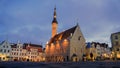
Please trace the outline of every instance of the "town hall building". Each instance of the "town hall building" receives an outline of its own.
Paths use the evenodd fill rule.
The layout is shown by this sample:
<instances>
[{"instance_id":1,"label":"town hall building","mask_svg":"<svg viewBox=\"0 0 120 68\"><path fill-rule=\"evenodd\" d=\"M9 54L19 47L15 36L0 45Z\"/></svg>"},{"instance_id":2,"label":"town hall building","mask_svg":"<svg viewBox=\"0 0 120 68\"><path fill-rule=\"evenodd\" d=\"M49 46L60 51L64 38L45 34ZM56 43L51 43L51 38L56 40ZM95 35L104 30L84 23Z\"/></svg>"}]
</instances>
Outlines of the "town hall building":
<instances>
[{"instance_id":1,"label":"town hall building","mask_svg":"<svg viewBox=\"0 0 120 68\"><path fill-rule=\"evenodd\" d=\"M73 61L78 61L82 60L83 56L85 51L84 52L85 48L85 39L82 33L78 24L62 32L58 33L57 32L58 24L56 16L57 16L56 13L56 8L54 8L54 14L52 24L52 35L50 40L49 41L46 45L45 54L46 52L46 61L49 62L58 62Z\"/></svg>"}]
</instances>

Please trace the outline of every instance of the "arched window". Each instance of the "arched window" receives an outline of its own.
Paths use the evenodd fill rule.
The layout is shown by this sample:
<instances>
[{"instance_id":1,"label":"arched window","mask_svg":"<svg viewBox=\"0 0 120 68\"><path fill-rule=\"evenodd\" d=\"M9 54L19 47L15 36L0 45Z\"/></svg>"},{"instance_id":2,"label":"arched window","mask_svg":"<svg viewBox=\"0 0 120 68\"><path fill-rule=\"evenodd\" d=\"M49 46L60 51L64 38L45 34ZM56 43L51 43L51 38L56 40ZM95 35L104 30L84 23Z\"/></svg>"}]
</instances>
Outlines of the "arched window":
<instances>
[{"instance_id":1,"label":"arched window","mask_svg":"<svg viewBox=\"0 0 120 68\"><path fill-rule=\"evenodd\" d=\"M46 45L45 53L48 55L49 53L49 45Z\"/></svg>"},{"instance_id":2,"label":"arched window","mask_svg":"<svg viewBox=\"0 0 120 68\"><path fill-rule=\"evenodd\" d=\"M64 39L62 43L63 51L65 53L66 53L68 45L69 45L69 43L67 39Z\"/></svg>"},{"instance_id":3,"label":"arched window","mask_svg":"<svg viewBox=\"0 0 120 68\"><path fill-rule=\"evenodd\" d=\"M62 43L63 47L67 47L69 42L67 41L69 40L65 39L64 40Z\"/></svg>"},{"instance_id":4,"label":"arched window","mask_svg":"<svg viewBox=\"0 0 120 68\"><path fill-rule=\"evenodd\" d=\"M50 49L50 54L53 55L54 55L55 50L55 46L52 42L51 44Z\"/></svg>"},{"instance_id":5,"label":"arched window","mask_svg":"<svg viewBox=\"0 0 120 68\"><path fill-rule=\"evenodd\" d=\"M56 45L56 51L55 51L58 56L60 54L60 50L61 50L59 42L57 42Z\"/></svg>"}]
</instances>

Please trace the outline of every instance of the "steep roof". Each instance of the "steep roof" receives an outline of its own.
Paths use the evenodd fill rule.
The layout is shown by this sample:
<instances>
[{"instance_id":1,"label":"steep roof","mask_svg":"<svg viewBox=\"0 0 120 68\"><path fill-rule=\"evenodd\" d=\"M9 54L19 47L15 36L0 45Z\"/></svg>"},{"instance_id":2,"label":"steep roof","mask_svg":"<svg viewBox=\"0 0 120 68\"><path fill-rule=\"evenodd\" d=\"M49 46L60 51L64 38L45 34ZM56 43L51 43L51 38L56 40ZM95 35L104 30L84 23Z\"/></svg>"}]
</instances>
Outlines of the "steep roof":
<instances>
[{"instance_id":1,"label":"steep roof","mask_svg":"<svg viewBox=\"0 0 120 68\"><path fill-rule=\"evenodd\" d=\"M112 37L112 35L119 34L120 34L120 30L119 32L112 33L111 36L109 37Z\"/></svg>"},{"instance_id":2,"label":"steep roof","mask_svg":"<svg viewBox=\"0 0 120 68\"><path fill-rule=\"evenodd\" d=\"M25 46L22 48L26 48L27 45L28 47L28 45L32 47L41 47L42 49L42 45L35 44L27 43L22 44Z\"/></svg>"},{"instance_id":3,"label":"steep roof","mask_svg":"<svg viewBox=\"0 0 120 68\"><path fill-rule=\"evenodd\" d=\"M13 44L12 43L11 48L17 48L17 44Z\"/></svg>"},{"instance_id":4,"label":"steep roof","mask_svg":"<svg viewBox=\"0 0 120 68\"><path fill-rule=\"evenodd\" d=\"M120 34L120 32L114 32L116 33L111 33L114 34Z\"/></svg>"},{"instance_id":5,"label":"steep roof","mask_svg":"<svg viewBox=\"0 0 120 68\"><path fill-rule=\"evenodd\" d=\"M53 24L54 23L58 24L56 17L57 13L56 15L56 6L54 9L54 17L52 23Z\"/></svg>"},{"instance_id":6,"label":"steep roof","mask_svg":"<svg viewBox=\"0 0 120 68\"><path fill-rule=\"evenodd\" d=\"M53 43L55 41L68 38L71 34L74 34L75 30L76 29L78 25L77 25L73 27L58 34L57 34L52 38L50 40L48 44Z\"/></svg>"},{"instance_id":7,"label":"steep roof","mask_svg":"<svg viewBox=\"0 0 120 68\"><path fill-rule=\"evenodd\" d=\"M4 43L10 43L6 40L5 40L1 42L0 45L2 45Z\"/></svg>"}]
</instances>

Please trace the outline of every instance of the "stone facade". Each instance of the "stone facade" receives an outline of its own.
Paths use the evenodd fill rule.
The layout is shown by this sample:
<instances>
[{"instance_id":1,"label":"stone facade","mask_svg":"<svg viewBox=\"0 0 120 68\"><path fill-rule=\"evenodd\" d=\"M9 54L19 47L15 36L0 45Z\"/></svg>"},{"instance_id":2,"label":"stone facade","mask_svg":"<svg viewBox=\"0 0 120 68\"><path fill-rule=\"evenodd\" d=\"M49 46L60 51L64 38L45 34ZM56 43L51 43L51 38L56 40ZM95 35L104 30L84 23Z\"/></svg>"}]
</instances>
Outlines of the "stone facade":
<instances>
[{"instance_id":1,"label":"stone facade","mask_svg":"<svg viewBox=\"0 0 120 68\"><path fill-rule=\"evenodd\" d=\"M85 39L81 31L80 32L80 28L78 24L75 31L73 34L72 38L70 40L70 55L69 59L70 57L69 61L73 56L75 53L77 57L76 59L77 61L82 60L82 57L85 51Z\"/></svg>"},{"instance_id":2,"label":"stone facade","mask_svg":"<svg viewBox=\"0 0 120 68\"><path fill-rule=\"evenodd\" d=\"M75 26L71 28L57 34L53 34L53 31L58 29L56 28L57 29L53 29L53 27L58 27L57 26L57 23L58 25L56 18L56 7L54 10L54 18L52 22L52 31L52 36L48 43L47 42L45 51L46 55L46 61L51 62L56 62L71 61L77 61L82 60L82 57L84 53L85 47L85 40L83 35L78 24ZM56 23L56 26L55 25Z\"/></svg>"},{"instance_id":3,"label":"stone facade","mask_svg":"<svg viewBox=\"0 0 120 68\"><path fill-rule=\"evenodd\" d=\"M111 40L113 53L115 59L120 59L120 32L115 32L117 33L112 33L111 36Z\"/></svg>"}]
</instances>

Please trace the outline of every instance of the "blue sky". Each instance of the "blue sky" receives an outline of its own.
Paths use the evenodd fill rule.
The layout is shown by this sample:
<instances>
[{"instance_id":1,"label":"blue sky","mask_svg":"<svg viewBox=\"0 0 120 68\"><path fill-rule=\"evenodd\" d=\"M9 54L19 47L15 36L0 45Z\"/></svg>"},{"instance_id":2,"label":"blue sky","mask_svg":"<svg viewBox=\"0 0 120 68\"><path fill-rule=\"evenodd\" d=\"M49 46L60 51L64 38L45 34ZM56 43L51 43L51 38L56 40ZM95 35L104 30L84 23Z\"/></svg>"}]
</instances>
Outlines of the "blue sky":
<instances>
[{"instance_id":1,"label":"blue sky","mask_svg":"<svg viewBox=\"0 0 120 68\"><path fill-rule=\"evenodd\" d=\"M46 42L50 39L51 35L51 23L53 19L53 10L56 4L57 11L58 29L58 33L62 31L72 27L76 25L77 23L78 22L86 40L86 42L91 42L93 41L105 43L109 43L110 47L110 37L111 33L118 32L120 31L120 0L0 0L0 41L6 40L7 39L12 43L17 43L18 39L21 43L28 42L29 44L29 42L37 44L41 44L41 42L44 46Z\"/></svg>"}]
</instances>

